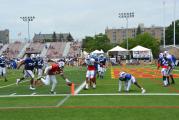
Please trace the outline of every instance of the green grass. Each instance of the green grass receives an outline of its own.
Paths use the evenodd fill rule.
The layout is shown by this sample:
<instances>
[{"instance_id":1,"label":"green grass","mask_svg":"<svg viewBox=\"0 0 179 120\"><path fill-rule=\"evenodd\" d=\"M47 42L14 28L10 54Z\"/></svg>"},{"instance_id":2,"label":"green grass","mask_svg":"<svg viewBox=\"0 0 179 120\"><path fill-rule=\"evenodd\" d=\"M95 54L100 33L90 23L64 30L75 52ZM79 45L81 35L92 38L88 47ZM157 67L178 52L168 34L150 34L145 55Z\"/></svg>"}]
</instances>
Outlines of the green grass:
<instances>
[{"instance_id":1,"label":"green grass","mask_svg":"<svg viewBox=\"0 0 179 120\"><path fill-rule=\"evenodd\" d=\"M153 119L157 120L166 119L178 120L179 104L178 100L179 96L120 96L106 96L108 95L100 96L71 96L59 107L55 107L67 96L55 96L38 96L18 97L0 97L0 119L3 120L40 120L38 119L47 120L110 120L122 119L129 120L149 120ZM157 79L145 78L137 78L138 83L146 89L147 93L179 93L179 86L178 79L179 78L175 79L176 84L169 87L162 87L162 80L158 78ZM103 94L110 93L118 93L118 79L111 79L111 72L110 68L106 71L104 79L97 79L97 89L81 90L80 94L95 94L99 93ZM81 69L77 67L65 67L65 73L69 79L75 83L77 88L85 79L85 67ZM23 94L28 95L32 93L28 88L30 83L26 82L21 84L18 86L14 85L4 88L0 88L0 95L9 95L13 93L17 93L19 95ZM15 81L18 77L22 76L21 70L8 70L8 82L4 82L2 78L0 80L0 87L10 84L15 83ZM66 86L64 81L58 76L57 78L59 83L56 90L58 94L70 93L70 87ZM48 94L51 86L39 86L35 92L38 94ZM132 84L130 93L139 93L142 91ZM127 66L127 68L132 68L147 67L152 67L150 66ZM174 71L174 73L179 73L179 71ZM123 90L122 93L126 93Z\"/></svg>"}]
</instances>

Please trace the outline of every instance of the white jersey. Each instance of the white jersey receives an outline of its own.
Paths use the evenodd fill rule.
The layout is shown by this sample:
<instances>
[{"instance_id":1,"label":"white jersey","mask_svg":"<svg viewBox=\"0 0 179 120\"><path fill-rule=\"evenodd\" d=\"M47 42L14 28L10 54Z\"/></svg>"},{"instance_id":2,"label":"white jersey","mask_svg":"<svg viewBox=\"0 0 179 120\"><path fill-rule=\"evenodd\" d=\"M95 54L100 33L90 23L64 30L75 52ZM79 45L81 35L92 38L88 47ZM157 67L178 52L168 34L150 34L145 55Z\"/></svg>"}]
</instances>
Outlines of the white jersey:
<instances>
[{"instance_id":1,"label":"white jersey","mask_svg":"<svg viewBox=\"0 0 179 120\"><path fill-rule=\"evenodd\" d=\"M91 58L87 59L85 59L85 63L88 65L93 66L95 61L95 59Z\"/></svg>"},{"instance_id":2,"label":"white jersey","mask_svg":"<svg viewBox=\"0 0 179 120\"><path fill-rule=\"evenodd\" d=\"M168 54L166 56L169 61L170 61L172 66L175 66L175 63L174 63L172 55Z\"/></svg>"},{"instance_id":3,"label":"white jersey","mask_svg":"<svg viewBox=\"0 0 179 120\"><path fill-rule=\"evenodd\" d=\"M64 67L65 66L65 62L63 61L59 61L58 63L59 67Z\"/></svg>"}]
</instances>

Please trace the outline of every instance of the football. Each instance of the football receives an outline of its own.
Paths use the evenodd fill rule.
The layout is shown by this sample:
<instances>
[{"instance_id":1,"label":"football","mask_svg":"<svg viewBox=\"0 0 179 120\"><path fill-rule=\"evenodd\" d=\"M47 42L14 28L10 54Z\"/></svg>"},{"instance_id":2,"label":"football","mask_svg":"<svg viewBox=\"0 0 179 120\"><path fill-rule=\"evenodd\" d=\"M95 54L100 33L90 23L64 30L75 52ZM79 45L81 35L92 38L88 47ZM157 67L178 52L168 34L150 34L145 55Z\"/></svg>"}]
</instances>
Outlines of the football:
<instances>
[{"instance_id":1,"label":"football","mask_svg":"<svg viewBox=\"0 0 179 120\"><path fill-rule=\"evenodd\" d=\"M68 86L71 86L73 84L70 82L66 82L67 87Z\"/></svg>"}]
</instances>

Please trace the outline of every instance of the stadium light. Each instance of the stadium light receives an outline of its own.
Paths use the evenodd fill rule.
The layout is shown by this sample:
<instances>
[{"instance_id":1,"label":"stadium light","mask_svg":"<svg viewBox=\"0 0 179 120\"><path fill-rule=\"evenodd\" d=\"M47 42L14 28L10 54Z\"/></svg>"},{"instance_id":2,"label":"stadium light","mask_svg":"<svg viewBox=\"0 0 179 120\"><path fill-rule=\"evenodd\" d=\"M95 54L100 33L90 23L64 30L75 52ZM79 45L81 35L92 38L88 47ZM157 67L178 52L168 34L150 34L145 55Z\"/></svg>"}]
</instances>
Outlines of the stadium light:
<instances>
[{"instance_id":1,"label":"stadium light","mask_svg":"<svg viewBox=\"0 0 179 120\"><path fill-rule=\"evenodd\" d=\"M163 46L165 49L166 45L165 32L165 1L163 1Z\"/></svg>"},{"instance_id":2,"label":"stadium light","mask_svg":"<svg viewBox=\"0 0 179 120\"><path fill-rule=\"evenodd\" d=\"M36 18L33 16L23 16L25 17L20 17L23 21L28 23L28 39L30 42L30 35L29 22L34 20Z\"/></svg>"},{"instance_id":3,"label":"stadium light","mask_svg":"<svg viewBox=\"0 0 179 120\"><path fill-rule=\"evenodd\" d=\"M124 13L119 13L119 16L118 17L123 19L124 17L126 20L126 34L127 46L126 45L128 51L128 19L130 18L134 18L134 12L126 12Z\"/></svg>"},{"instance_id":4,"label":"stadium light","mask_svg":"<svg viewBox=\"0 0 179 120\"><path fill-rule=\"evenodd\" d=\"M174 17L173 15L174 19L173 17L174 21L173 19L174 23L174 27L173 30L174 28L173 37L173 45L174 47L176 43L175 42L176 37L175 34L176 34L175 31L176 27L175 23L176 17L176 0L174 0L174 7L173 11Z\"/></svg>"}]
</instances>

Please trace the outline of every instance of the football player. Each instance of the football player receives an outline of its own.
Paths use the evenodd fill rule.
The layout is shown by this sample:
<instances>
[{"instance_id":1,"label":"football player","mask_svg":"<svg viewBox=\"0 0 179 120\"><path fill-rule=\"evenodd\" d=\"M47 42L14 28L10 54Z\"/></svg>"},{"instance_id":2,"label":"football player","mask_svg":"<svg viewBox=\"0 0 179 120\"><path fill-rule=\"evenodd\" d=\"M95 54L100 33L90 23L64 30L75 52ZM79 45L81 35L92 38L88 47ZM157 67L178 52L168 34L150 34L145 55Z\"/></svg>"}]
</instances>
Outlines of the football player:
<instances>
[{"instance_id":1,"label":"football player","mask_svg":"<svg viewBox=\"0 0 179 120\"><path fill-rule=\"evenodd\" d=\"M40 79L42 77L43 71L44 62L42 57L39 56L41 55L37 56L37 68L38 78L36 79Z\"/></svg>"},{"instance_id":2,"label":"football player","mask_svg":"<svg viewBox=\"0 0 179 120\"><path fill-rule=\"evenodd\" d=\"M16 84L18 85L21 81L28 77L30 77L31 78L30 83L30 88L31 90L35 90L34 83L35 85L34 80L34 72L33 74L34 66L34 62L31 57L31 55L32 54L28 53L26 58L24 59L26 60L21 61L17 68L18 70L23 64L24 66L24 76L21 78L16 80Z\"/></svg>"},{"instance_id":3,"label":"football player","mask_svg":"<svg viewBox=\"0 0 179 120\"><path fill-rule=\"evenodd\" d=\"M3 78L4 76L4 81L7 82L6 73L6 60L4 56L2 54L0 57L0 74Z\"/></svg>"},{"instance_id":4,"label":"football player","mask_svg":"<svg viewBox=\"0 0 179 120\"><path fill-rule=\"evenodd\" d=\"M161 72L161 73L163 77L163 83L164 85L162 86L167 87L169 85L168 76L168 71L169 65L170 67L169 61L163 53L161 53L159 54L158 63L158 70L161 66L162 67Z\"/></svg>"},{"instance_id":5,"label":"football player","mask_svg":"<svg viewBox=\"0 0 179 120\"><path fill-rule=\"evenodd\" d=\"M95 88L96 88L96 84L95 80L94 76L95 78L95 69L94 62L95 64L95 59L89 56L85 59L86 66L87 65L86 80L86 84L84 89L86 90L89 89L89 83L91 82L92 83L92 87Z\"/></svg>"},{"instance_id":6,"label":"football player","mask_svg":"<svg viewBox=\"0 0 179 120\"><path fill-rule=\"evenodd\" d=\"M99 71L99 78L102 78L103 80L105 70L106 58L105 59L104 55L100 55L99 58L98 73Z\"/></svg>"},{"instance_id":7,"label":"football player","mask_svg":"<svg viewBox=\"0 0 179 120\"><path fill-rule=\"evenodd\" d=\"M174 55L169 54L169 52L168 51L164 51L164 57L166 57L170 63L171 64L168 69L167 74L168 72L167 81L168 79L168 84L170 84L169 80L169 76L170 77L172 81L171 84L175 84L175 83L172 72L175 66L176 59Z\"/></svg>"},{"instance_id":8,"label":"football player","mask_svg":"<svg viewBox=\"0 0 179 120\"><path fill-rule=\"evenodd\" d=\"M135 77L128 73L124 72L120 72L119 77L119 90L118 88L119 92L121 92L122 82L123 80L125 82L124 87L126 92L129 92L131 84L132 83L138 87L140 90L141 88L142 93L145 93L146 91L144 88L139 85L135 78Z\"/></svg>"},{"instance_id":9,"label":"football player","mask_svg":"<svg viewBox=\"0 0 179 120\"><path fill-rule=\"evenodd\" d=\"M42 76L41 81L46 85L50 85L50 82L52 82L52 86L50 92L52 94L56 94L55 90L57 83L56 76L54 75L59 74L60 74L61 77L65 80L67 85L70 86L71 86L72 83L71 82L68 78L65 77L63 70L65 64L63 60L59 60L58 63L54 63L51 65L47 67L46 67L44 72L46 76L44 79Z\"/></svg>"}]
</instances>

